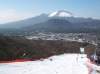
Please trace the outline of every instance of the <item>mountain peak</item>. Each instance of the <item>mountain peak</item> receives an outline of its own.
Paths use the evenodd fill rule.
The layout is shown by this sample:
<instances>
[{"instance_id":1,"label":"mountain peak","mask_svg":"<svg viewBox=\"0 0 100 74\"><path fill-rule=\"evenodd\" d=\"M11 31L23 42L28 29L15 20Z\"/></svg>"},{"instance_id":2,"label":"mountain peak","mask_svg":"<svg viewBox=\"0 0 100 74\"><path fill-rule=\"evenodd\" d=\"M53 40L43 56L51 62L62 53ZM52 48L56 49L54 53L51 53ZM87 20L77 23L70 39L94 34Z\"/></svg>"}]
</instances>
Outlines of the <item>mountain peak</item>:
<instances>
[{"instance_id":1,"label":"mountain peak","mask_svg":"<svg viewBox=\"0 0 100 74\"><path fill-rule=\"evenodd\" d=\"M71 13L65 10L59 10L61 11L56 11L48 15L50 16L47 17L73 17L75 16Z\"/></svg>"}]
</instances>

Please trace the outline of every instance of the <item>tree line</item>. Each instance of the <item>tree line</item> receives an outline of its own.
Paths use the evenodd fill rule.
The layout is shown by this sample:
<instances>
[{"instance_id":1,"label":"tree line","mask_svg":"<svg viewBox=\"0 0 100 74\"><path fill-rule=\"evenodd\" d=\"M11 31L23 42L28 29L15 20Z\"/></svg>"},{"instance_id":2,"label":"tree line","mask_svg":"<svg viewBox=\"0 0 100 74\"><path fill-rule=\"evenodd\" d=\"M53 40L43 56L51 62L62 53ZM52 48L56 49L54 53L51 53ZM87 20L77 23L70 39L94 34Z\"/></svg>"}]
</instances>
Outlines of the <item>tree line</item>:
<instances>
[{"instance_id":1,"label":"tree line","mask_svg":"<svg viewBox=\"0 0 100 74\"><path fill-rule=\"evenodd\" d=\"M37 59L44 58L48 57L52 55L57 55L65 53L79 53L81 45L82 46L86 47L85 48L85 53L89 55L88 56L92 55L94 53L95 47L96 46L86 43L75 42L63 41L51 41L35 40L19 39L13 39L0 35L0 60L10 60L21 59L26 58L32 60Z\"/></svg>"}]
</instances>

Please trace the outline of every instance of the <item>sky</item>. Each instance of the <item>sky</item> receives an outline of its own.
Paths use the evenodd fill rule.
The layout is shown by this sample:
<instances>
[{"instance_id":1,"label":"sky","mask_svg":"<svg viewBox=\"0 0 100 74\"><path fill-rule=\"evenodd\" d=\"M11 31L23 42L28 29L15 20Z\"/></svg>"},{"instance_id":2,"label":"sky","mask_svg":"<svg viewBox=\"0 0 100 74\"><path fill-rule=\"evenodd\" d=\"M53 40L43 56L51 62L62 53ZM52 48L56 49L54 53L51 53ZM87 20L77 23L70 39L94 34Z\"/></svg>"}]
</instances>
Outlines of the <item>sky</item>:
<instances>
[{"instance_id":1,"label":"sky","mask_svg":"<svg viewBox=\"0 0 100 74\"><path fill-rule=\"evenodd\" d=\"M90 17L94 19L100 19L100 0L0 0L0 24L2 24L15 21L26 19L28 18L37 16L43 13L47 14L57 11L66 9L69 13L70 12L76 16L80 17L84 17L86 18Z\"/></svg>"}]
</instances>

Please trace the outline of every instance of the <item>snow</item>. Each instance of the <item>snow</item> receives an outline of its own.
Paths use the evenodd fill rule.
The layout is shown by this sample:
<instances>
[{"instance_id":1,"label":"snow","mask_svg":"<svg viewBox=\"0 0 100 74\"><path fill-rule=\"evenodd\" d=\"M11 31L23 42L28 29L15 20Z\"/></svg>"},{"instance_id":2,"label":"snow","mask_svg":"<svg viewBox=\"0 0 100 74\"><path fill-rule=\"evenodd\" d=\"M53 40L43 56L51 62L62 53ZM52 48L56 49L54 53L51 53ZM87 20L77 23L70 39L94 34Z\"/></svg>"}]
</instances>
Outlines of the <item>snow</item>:
<instances>
[{"instance_id":1,"label":"snow","mask_svg":"<svg viewBox=\"0 0 100 74\"><path fill-rule=\"evenodd\" d=\"M61 12L61 14L60 12L58 16L61 17L72 17L72 15L70 14L65 12Z\"/></svg>"},{"instance_id":2,"label":"snow","mask_svg":"<svg viewBox=\"0 0 100 74\"><path fill-rule=\"evenodd\" d=\"M47 59L42 60L44 61L37 60L39 61L30 61L24 62L8 63L1 63L0 66L0 74L88 74L88 69L84 63L87 61L86 55L74 54L62 54L64 55L54 56ZM52 59L52 61L49 60Z\"/></svg>"},{"instance_id":3,"label":"snow","mask_svg":"<svg viewBox=\"0 0 100 74\"><path fill-rule=\"evenodd\" d=\"M55 16L55 15L59 12L57 11L52 13L48 16L51 17Z\"/></svg>"},{"instance_id":4,"label":"snow","mask_svg":"<svg viewBox=\"0 0 100 74\"><path fill-rule=\"evenodd\" d=\"M62 11L57 11L50 14L49 15L48 17L77 17L75 16L69 12L68 12L65 10L60 10Z\"/></svg>"},{"instance_id":5,"label":"snow","mask_svg":"<svg viewBox=\"0 0 100 74\"><path fill-rule=\"evenodd\" d=\"M88 62L86 62L88 65L92 67L92 71L91 74L100 74L100 73L97 72L97 70L100 70L100 66L93 64L92 64Z\"/></svg>"},{"instance_id":6,"label":"snow","mask_svg":"<svg viewBox=\"0 0 100 74\"><path fill-rule=\"evenodd\" d=\"M100 73L99 73L95 70L98 70L98 67L100 71L100 66L94 65L92 65L93 71L92 70L91 74L100 74Z\"/></svg>"}]
</instances>

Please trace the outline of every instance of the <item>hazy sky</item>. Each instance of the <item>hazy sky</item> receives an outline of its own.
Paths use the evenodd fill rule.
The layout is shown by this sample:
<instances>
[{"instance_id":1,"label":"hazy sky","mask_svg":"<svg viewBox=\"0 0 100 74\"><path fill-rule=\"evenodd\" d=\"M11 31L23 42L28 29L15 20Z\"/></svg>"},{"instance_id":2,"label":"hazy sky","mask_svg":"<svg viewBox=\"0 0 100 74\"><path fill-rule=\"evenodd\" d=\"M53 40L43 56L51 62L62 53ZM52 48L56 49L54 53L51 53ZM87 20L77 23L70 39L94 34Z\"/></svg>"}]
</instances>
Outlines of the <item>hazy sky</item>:
<instances>
[{"instance_id":1,"label":"hazy sky","mask_svg":"<svg viewBox=\"0 0 100 74\"><path fill-rule=\"evenodd\" d=\"M0 24L3 23L4 23L20 20L25 19L27 18L36 16L41 14L44 13L49 14L47 13L52 13L52 12L65 9L70 12L77 16L82 17L91 17L95 19L100 19L100 0L0 0Z\"/></svg>"}]
</instances>

